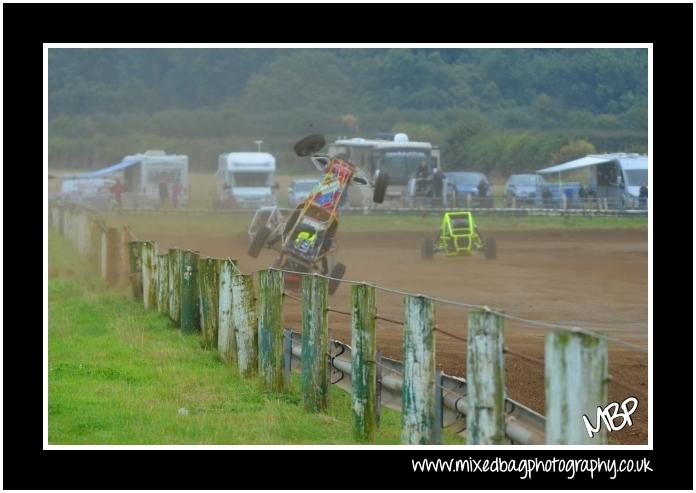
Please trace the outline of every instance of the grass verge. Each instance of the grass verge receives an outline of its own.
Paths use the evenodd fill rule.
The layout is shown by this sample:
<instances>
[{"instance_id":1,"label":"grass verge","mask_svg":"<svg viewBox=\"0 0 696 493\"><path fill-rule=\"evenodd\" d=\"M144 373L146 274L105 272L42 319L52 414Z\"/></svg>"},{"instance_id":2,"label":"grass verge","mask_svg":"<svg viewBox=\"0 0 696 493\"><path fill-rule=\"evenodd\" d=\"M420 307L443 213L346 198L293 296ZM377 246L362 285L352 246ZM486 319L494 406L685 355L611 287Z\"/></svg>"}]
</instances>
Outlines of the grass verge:
<instances>
[{"instance_id":1,"label":"grass verge","mask_svg":"<svg viewBox=\"0 0 696 493\"><path fill-rule=\"evenodd\" d=\"M52 232L49 236L49 375L48 422L50 444L347 444L358 443L353 439L350 395L336 388L331 388L330 407L325 414L308 413L303 408L297 375L293 376L292 390L284 393L266 391L256 379L241 379L230 366L221 362L215 352L202 349L199 336L184 336L166 317L154 312L145 312L141 304L131 300L126 289L107 289L101 279L93 275L84 259L78 257L68 242ZM400 414L383 408L381 426L375 443L398 444L400 440ZM462 439L446 430L444 443L461 444Z\"/></svg>"}]
</instances>

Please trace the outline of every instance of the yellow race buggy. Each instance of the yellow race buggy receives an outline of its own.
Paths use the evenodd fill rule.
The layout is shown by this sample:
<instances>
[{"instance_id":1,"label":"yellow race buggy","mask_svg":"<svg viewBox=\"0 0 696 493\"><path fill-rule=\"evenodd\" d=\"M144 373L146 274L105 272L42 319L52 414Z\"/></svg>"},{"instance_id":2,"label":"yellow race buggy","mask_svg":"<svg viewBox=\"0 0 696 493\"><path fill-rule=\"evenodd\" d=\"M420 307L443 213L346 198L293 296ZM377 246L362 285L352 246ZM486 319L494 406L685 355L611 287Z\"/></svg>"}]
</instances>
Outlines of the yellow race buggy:
<instances>
[{"instance_id":1,"label":"yellow race buggy","mask_svg":"<svg viewBox=\"0 0 696 493\"><path fill-rule=\"evenodd\" d=\"M435 253L440 253L449 256L467 256L479 252L483 253L486 259L496 259L496 244L493 238L482 238L475 223L473 215L470 211L461 211L459 212L448 212L444 214L439 231L435 240L424 239L422 244L421 255L423 259L432 259Z\"/></svg>"}]
</instances>

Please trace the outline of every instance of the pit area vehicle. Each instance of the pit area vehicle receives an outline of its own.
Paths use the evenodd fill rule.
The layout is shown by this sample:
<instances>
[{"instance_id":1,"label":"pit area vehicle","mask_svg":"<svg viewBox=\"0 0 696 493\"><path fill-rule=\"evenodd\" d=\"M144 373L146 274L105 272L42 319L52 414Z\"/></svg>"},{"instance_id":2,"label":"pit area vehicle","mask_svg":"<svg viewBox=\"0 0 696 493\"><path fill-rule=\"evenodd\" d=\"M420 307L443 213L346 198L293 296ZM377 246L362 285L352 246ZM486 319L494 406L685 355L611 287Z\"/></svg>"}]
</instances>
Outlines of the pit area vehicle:
<instances>
[{"instance_id":1,"label":"pit area vehicle","mask_svg":"<svg viewBox=\"0 0 696 493\"><path fill-rule=\"evenodd\" d=\"M468 211L461 211L457 212L448 212L444 214L438 233L435 240L428 238L423 240L421 251L422 259L432 259L435 254L443 254L447 256L468 256L478 253L483 253L486 259L491 260L496 258L496 244L493 238L483 238L479 231L472 213Z\"/></svg>"},{"instance_id":2,"label":"pit area vehicle","mask_svg":"<svg viewBox=\"0 0 696 493\"><path fill-rule=\"evenodd\" d=\"M307 198L312 191L319 183L319 179L298 179L293 180L288 190L288 206L293 208L296 207Z\"/></svg>"},{"instance_id":3,"label":"pit area vehicle","mask_svg":"<svg viewBox=\"0 0 696 493\"><path fill-rule=\"evenodd\" d=\"M386 172L379 172L374 181L361 169L347 159L330 154L319 154L325 143L324 137L315 133L299 141L293 148L299 157L309 157L317 169L323 173L323 177L307 198L296 207L287 218L278 210L269 212L267 223L254 230L248 254L255 259L264 247L274 249L279 254L272 266L287 271L284 276L286 287L298 290L302 273L319 273L331 277L328 293L333 294L338 287L347 267L334 259L339 246L335 237L339 222L340 209L347 199L348 189L352 184L373 189L373 202L383 203L390 177Z\"/></svg>"}]
</instances>

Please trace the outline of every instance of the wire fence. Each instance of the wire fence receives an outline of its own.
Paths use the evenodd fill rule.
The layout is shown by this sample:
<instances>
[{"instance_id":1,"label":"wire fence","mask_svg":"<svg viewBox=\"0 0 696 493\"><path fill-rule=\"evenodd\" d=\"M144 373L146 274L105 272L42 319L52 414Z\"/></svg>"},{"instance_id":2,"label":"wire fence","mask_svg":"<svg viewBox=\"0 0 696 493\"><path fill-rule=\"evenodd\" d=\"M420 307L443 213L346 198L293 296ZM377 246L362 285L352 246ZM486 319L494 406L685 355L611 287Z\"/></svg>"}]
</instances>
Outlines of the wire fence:
<instances>
[{"instance_id":1,"label":"wire fence","mask_svg":"<svg viewBox=\"0 0 696 493\"><path fill-rule=\"evenodd\" d=\"M506 355L543 367L546 373L562 373L573 359L568 356L572 351L585 351L584 347L574 347L573 338L561 343L560 332L585 336L599 342L598 350L584 355L605 365L608 353L602 353L601 344L612 344L637 353L646 353L648 349L597 331L613 329L592 324L566 324L528 319L480 304L462 302L378 285L372 283L271 267L243 273L234 259L208 259L193 252L174 249L158 256L156 243L140 240L129 227L109 228L89 211L52 205L49 212L50 223L78 246L79 252L95 256L102 275L108 278L111 271L123 271L123 255L128 258L126 276L119 276L132 282L135 297L143 300L146 308L155 308L168 314L181 325L182 331L200 331L208 346L217 347L223 359L233 359L240 365L254 366L257 357L259 371L273 388L279 388L273 344L267 342L282 333L282 315L275 312L285 297L296 304L304 318L307 313L333 313L351 321L351 332L355 336L356 327L368 320L383 334L388 332L378 321L402 328L404 336L404 363L391 361L386 367L374 355L366 357L345 345L341 347L359 358L348 363L364 373L364 365L398 376L400 380L392 385L403 399L403 413L415 416L433 403L416 394L410 402L408 389L429 373L420 366L430 361L434 371L435 353L431 335L437 332L450 339L464 343L468 357L485 363L472 374L467 364L467 380L439 376L426 385L439 393L438 402L452 413L451 419L460 421L465 413L471 419L473 403L493 397L477 395L482 391L477 379L499 381L505 387L502 357ZM327 286L330 281L403 297L405 307L403 319L373 311L366 320L362 308L356 308L355 290L351 290L351 309L343 309L333 297L333 305L317 286ZM522 326L542 329L552 337L547 339L546 357L542 359L510 348L503 343L502 320L508 320ZM504 419L506 436L517 443L529 443L539 437L539 419L545 420L518 402L507 399L504 392L498 397L506 402L504 408L516 409L518 424L510 424L510 412ZM439 327L435 318L435 304L468 311L468 336L461 336ZM644 390L615 378L606 372L589 376L587 367L574 369L592 385L602 386L610 382L639 395L647 395ZM309 287L294 295L282 285L285 274L299 276ZM257 277L257 292L253 293L237 281L238 277ZM557 411L547 403L548 419L559 420L557 414L570 412L561 405ZM414 430L401 434L407 443L425 439ZM482 442L500 440L492 430L489 438L472 437L469 429L467 439ZM258 328L255 322L243 318L252 312L258 315ZM576 443L588 443L573 431ZM330 357L331 368L336 368L337 360L335 355ZM272 329L273 334L261 338L261 332ZM308 366L320 373L321 364ZM205 260L214 260L210 271ZM227 296L223 283L228 291L231 287L233 296ZM229 357L230 350L239 353L233 358ZM227 274L223 274L225 265L231 266ZM168 269L173 275L169 275L158 269ZM547 436L545 440L556 440L560 438ZM467 391L456 391L465 385ZM313 314L311 324L317 323Z\"/></svg>"}]
</instances>

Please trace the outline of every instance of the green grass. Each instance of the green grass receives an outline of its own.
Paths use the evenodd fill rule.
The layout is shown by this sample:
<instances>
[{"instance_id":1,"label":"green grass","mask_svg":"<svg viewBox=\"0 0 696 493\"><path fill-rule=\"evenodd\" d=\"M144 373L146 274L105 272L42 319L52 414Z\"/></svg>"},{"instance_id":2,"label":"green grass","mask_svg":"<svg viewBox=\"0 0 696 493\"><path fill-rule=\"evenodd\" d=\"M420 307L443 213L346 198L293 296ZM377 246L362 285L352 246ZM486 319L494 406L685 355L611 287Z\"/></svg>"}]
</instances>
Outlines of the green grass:
<instances>
[{"instance_id":1,"label":"green grass","mask_svg":"<svg viewBox=\"0 0 696 493\"><path fill-rule=\"evenodd\" d=\"M214 351L204 350L197 335L185 336L164 316L143 310L142 304L131 300L127 288L107 289L101 280L93 275L87 262L77 256L68 242L53 232L49 236L49 375L48 421L49 444L353 444L350 395L332 386L329 410L324 414L307 413L303 408L297 375L293 377L292 389L284 394L266 391L256 379L241 379L231 367L221 362ZM381 426L375 443L398 444L400 439L400 414L383 408ZM462 439L446 430L444 443L461 445ZM187 415L178 414L182 407L188 411Z\"/></svg>"}]
</instances>

